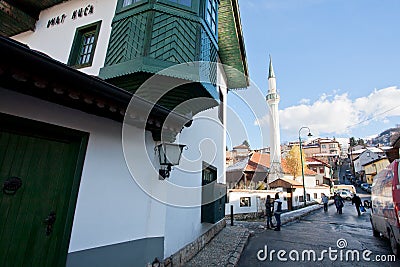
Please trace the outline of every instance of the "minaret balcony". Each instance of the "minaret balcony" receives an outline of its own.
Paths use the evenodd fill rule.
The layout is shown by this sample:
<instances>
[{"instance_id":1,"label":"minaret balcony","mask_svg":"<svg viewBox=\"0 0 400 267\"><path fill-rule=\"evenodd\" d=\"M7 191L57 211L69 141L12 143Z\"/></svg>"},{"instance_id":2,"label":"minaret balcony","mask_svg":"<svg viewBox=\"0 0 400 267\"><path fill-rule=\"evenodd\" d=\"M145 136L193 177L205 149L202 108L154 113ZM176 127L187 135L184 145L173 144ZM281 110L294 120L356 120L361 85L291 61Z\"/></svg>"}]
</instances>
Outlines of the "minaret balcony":
<instances>
[{"instance_id":1,"label":"minaret balcony","mask_svg":"<svg viewBox=\"0 0 400 267\"><path fill-rule=\"evenodd\" d=\"M267 94L266 99L267 101L271 100L271 101L275 100L278 101L280 100L280 96L276 93L269 93L271 94Z\"/></svg>"}]
</instances>

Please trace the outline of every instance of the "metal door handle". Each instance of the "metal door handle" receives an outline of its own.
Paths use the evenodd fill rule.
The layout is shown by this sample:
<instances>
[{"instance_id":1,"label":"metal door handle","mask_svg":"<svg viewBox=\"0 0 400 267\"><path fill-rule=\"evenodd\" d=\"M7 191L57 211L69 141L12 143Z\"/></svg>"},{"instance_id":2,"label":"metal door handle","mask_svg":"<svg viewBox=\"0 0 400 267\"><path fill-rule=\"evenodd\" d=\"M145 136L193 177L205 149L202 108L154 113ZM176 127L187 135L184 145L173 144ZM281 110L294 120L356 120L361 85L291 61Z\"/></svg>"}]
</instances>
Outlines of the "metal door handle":
<instances>
[{"instance_id":1,"label":"metal door handle","mask_svg":"<svg viewBox=\"0 0 400 267\"><path fill-rule=\"evenodd\" d=\"M44 221L44 223L46 226L46 235L48 236L52 233L53 229L53 226L55 222L56 218L56 212L53 211L52 210Z\"/></svg>"}]
</instances>

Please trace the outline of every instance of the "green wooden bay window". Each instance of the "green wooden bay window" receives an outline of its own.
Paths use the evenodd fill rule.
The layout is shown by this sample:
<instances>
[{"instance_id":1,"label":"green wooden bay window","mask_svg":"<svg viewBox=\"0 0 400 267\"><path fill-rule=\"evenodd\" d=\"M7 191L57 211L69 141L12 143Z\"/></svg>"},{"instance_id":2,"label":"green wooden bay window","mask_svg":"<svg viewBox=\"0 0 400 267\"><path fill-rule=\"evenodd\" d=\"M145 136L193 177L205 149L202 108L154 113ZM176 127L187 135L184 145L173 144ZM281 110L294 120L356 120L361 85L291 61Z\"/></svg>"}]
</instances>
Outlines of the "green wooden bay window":
<instances>
[{"instance_id":1,"label":"green wooden bay window","mask_svg":"<svg viewBox=\"0 0 400 267\"><path fill-rule=\"evenodd\" d=\"M170 67L183 63L200 61L217 63L219 57L222 63L241 71L245 75L237 75L237 72L226 70L229 85L236 86L231 88L241 88L247 86L247 66L241 32L240 21L237 6L237 0L118 0L107 51L104 67L100 69L99 76L108 82L147 99L157 98L159 105L172 110L191 99L200 98L206 98L212 102L195 108L191 105L185 106L183 115L189 113L193 115L204 110L218 105L219 93L216 85L217 69L215 65L207 66L193 66L189 64L185 71L174 71L168 72ZM161 71L171 79L178 79L183 80L185 84L167 92L167 87L156 87L150 90L138 90L143 83L154 74ZM220 48L219 41L224 42L224 52ZM219 26L222 20L225 24L223 29Z\"/></svg>"},{"instance_id":2,"label":"green wooden bay window","mask_svg":"<svg viewBox=\"0 0 400 267\"><path fill-rule=\"evenodd\" d=\"M183 103L196 98L208 98L213 103L196 107L192 105L185 106L182 114L190 113L194 115L201 111L217 105L219 95L215 84L217 68L200 68L197 65L180 72L162 73L172 79L181 79L184 84L167 92L162 88L137 92L138 88L152 75L182 63L201 61L212 62L217 62L217 53L218 49L216 34L212 31L205 18L205 13L208 0L145 0L141 1L127 0L119 0L113 21L111 34L104 66L100 71L99 76L113 84L131 92L139 94L142 98L150 99L155 95L163 96L156 103L166 108L172 109ZM217 28L215 14L213 18L214 32ZM200 82L200 76L202 81L212 81L208 83ZM216 12L217 8L215 5L212 10Z\"/></svg>"}]
</instances>

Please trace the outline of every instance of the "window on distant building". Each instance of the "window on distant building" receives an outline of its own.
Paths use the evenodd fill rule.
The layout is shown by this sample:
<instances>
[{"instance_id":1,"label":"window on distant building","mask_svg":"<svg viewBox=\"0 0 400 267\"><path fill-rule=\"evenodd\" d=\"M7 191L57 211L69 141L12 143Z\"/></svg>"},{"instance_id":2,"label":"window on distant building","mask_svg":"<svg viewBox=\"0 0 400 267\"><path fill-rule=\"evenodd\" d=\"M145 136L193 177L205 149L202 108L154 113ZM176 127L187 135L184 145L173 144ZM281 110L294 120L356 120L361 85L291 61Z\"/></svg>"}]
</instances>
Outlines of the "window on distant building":
<instances>
[{"instance_id":1,"label":"window on distant building","mask_svg":"<svg viewBox=\"0 0 400 267\"><path fill-rule=\"evenodd\" d=\"M216 36L217 32L217 23L218 19L217 15L218 9L218 4L217 0L207 0L207 1L206 20L212 31Z\"/></svg>"},{"instance_id":2,"label":"window on distant building","mask_svg":"<svg viewBox=\"0 0 400 267\"><path fill-rule=\"evenodd\" d=\"M249 197L241 197L240 200L240 207L250 207L251 205L251 198Z\"/></svg>"},{"instance_id":3,"label":"window on distant building","mask_svg":"<svg viewBox=\"0 0 400 267\"><path fill-rule=\"evenodd\" d=\"M327 146L323 144L322 146L321 144L321 148L325 149L326 147Z\"/></svg>"},{"instance_id":4,"label":"window on distant building","mask_svg":"<svg viewBox=\"0 0 400 267\"><path fill-rule=\"evenodd\" d=\"M318 194L316 193L314 193L314 199L317 199L318 198Z\"/></svg>"},{"instance_id":5,"label":"window on distant building","mask_svg":"<svg viewBox=\"0 0 400 267\"><path fill-rule=\"evenodd\" d=\"M310 194L306 194L307 200L308 201L310 201Z\"/></svg>"},{"instance_id":6,"label":"window on distant building","mask_svg":"<svg viewBox=\"0 0 400 267\"><path fill-rule=\"evenodd\" d=\"M316 180L316 185L319 185L319 180Z\"/></svg>"},{"instance_id":7,"label":"window on distant building","mask_svg":"<svg viewBox=\"0 0 400 267\"><path fill-rule=\"evenodd\" d=\"M68 65L77 68L81 68L91 66L93 61L96 46L99 32L101 23L99 20L98 22L78 28L77 28L71 50L70 55L68 61Z\"/></svg>"}]
</instances>

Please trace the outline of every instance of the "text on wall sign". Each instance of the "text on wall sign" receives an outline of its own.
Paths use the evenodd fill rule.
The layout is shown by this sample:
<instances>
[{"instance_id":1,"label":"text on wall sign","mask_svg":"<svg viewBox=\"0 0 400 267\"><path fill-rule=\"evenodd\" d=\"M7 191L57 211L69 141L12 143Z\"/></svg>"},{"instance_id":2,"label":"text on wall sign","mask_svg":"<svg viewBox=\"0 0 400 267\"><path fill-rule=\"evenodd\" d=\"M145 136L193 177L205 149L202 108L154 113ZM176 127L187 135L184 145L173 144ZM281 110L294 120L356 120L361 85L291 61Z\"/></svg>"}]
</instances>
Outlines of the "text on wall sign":
<instances>
[{"instance_id":1,"label":"text on wall sign","mask_svg":"<svg viewBox=\"0 0 400 267\"><path fill-rule=\"evenodd\" d=\"M86 6L86 7L74 10L72 13L71 18L73 20L90 15L94 13L94 6L90 4ZM63 24L68 16L65 13L63 14L53 18L49 19L47 24L47 28L58 25Z\"/></svg>"}]
</instances>

